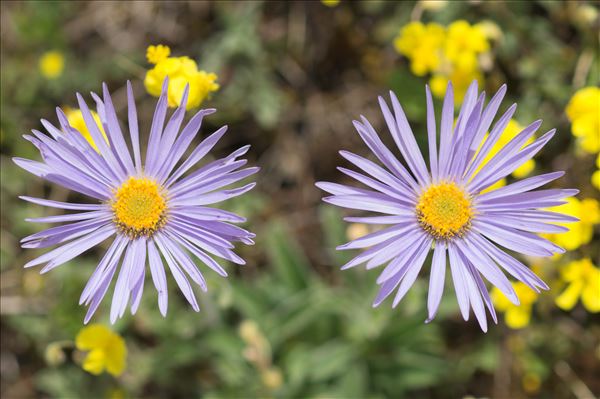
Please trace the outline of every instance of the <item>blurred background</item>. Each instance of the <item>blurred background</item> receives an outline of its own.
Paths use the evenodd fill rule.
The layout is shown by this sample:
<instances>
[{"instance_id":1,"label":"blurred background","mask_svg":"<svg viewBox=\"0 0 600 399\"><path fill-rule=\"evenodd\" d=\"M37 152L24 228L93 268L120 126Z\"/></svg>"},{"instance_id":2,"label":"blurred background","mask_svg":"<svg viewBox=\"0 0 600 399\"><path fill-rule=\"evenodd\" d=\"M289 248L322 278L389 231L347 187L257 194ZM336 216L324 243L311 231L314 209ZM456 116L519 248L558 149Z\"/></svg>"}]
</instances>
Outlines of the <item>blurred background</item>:
<instances>
[{"instance_id":1,"label":"blurred background","mask_svg":"<svg viewBox=\"0 0 600 399\"><path fill-rule=\"evenodd\" d=\"M59 397L64 398L225 398L248 397L275 398L592 398L600 395L600 292L599 165L600 142L598 85L600 81L598 2L589 1L457 1L328 1L152 2L2 2L1 7L1 281L1 398ZM24 172L11 162L12 155L39 160L39 153L20 136L41 127L41 117L56 123L55 106L76 110L75 92L101 91L101 82L107 82L122 120L126 119L126 80L132 80L143 137L149 128L155 104L145 73L162 65L145 59L148 45L169 45L172 57L190 57L201 71L217 74L216 86L200 97L201 106L219 109L203 123L201 137L227 123L229 131L212 152L218 158L245 144L252 144L249 164L261 166L257 188L243 197L227 202L224 207L248 217L247 227L257 234L256 246L237 248L247 266L224 265L231 277L224 279L204 269L210 291L199 294L201 313L192 312L170 277L169 314L163 319L156 306L156 292L149 281L138 313L109 326L107 297L91 321L108 327L126 345L126 366L122 372L93 374L82 369L87 351L76 343L86 309L78 305L79 295L105 249L97 248L46 275L21 266L41 252L21 250L18 240L42 228L23 221L51 211L19 200L18 194L64 200L70 193ZM581 218L571 233L551 238L570 250L558 259L526 259L552 288L546 293L523 292L521 308L511 307L495 294L500 321L484 334L474 320L463 322L449 281L437 319L425 325L428 268L396 310L387 302L373 309L376 272L356 269L340 272L339 267L357 253L335 252L334 247L369 231L366 225L346 225L341 218L347 214L320 202L322 194L313 184L319 180L348 182L335 167L348 166L336 152L341 148L369 157L369 152L353 129L352 120L364 114L390 144L376 98L393 89L403 104L421 147L426 149L424 84L431 84L438 108L448 78L459 89L476 77L489 94L507 82L508 93L501 110L516 102L515 129L543 118L540 134L554 127L559 132L520 176L564 169L568 172L556 185L582 191L564 210Z\"/></svg>"}]
</instances>

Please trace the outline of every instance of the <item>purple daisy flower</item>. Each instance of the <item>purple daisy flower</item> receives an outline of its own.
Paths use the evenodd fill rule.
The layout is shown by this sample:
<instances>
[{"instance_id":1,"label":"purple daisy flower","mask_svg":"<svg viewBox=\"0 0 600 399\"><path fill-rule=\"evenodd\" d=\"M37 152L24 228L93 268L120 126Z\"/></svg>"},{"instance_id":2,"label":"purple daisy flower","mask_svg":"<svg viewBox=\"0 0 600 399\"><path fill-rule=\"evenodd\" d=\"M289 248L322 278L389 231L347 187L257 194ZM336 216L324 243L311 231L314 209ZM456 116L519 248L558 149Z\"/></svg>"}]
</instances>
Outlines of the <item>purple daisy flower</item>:
<instances>
[{"instance_id":1,"label":"purple daisy flower","mask_svg":"<svg viewBox=\"0 0 600 399\"><path fill-rule=\"evenodd\" d=\"M485 93L479 94L476 80L469 88L455 124L452 87L449 83L443 105L438 147L435 115L430 91L426 86L429 165L428 169L400 104L395 95L390 91L393 113L381 96L379 103L389 130L408 167L404 166L383 143L366 118L352 122L362 139L385 168L361 156L345 151L340 152L343 157L360 169L363 173L340 167L340 171L370 188L366 189L325 182L316 183L318 187L332 194L322 200L337 206L379 213L385 216L347 217L345 221L390 226L352 241L337 248L343 250L370 247L341 268L346 269L365 263L367 270L387 264L377 280L380 288L372 306L377 306L393 292L397 290L393 303L395 308L413 284L424 264L429 252L433 249L428 296L428 322L434 318L442 296L446 269L448 263L462 317L467 321L471 307L483 331L487 331L486 306L496 324L497 318L483 277L499 289L515 304L519 305L519 299L502 269L537 292L549 287L527 267L504 249L531 256L550 256L565 250L534 233L563 232L566 228L552 224L578 220L568 216L539 209L564 204L564 198L577 194L578 190L557 189L533 190L562 176L565 172L555 172L528 178L489 192L481 192L508 175L538 152L555 134L554 128L529 145L523 146L540 126L542 121L533 122L484 164L484 160L506 127L516 108L515 103L497 120L486 139L486 133L490 127L506 91L506 86L502 86L485 107Z\"/></svg>"},{"instance_id":2,"label":"purple daisy flower","mask_svg":"<svg viewBox=\"0 0 600 399\"><path fill-rule=\"evenodd\" d=\"M180 105L166 124L168 79L165 79L152 121L145 162L142 166L136 108L131 85L127 84L129 129L133 159L123 136L107 86L103 83L103 99L92 92L104 132L99 128L82 96L76 95L87 128L97 149L70 125L62 109L56 108L61 130L45 120L41 121L51 137L36 130L24 137L39 149L44 162L14 158L15 163L32 174L94 199L95 203L69 203L22 196L24 200L45 206L82 212L26 220L43 223L66 223L29 236L21 240L23 248L45 248L55 245L59 246L27 263L25 267L45 264L40 273L48 272L110 238L114 238L83 291L79 302L89 306L84 322L88 322L105 295L114 275L118 275L114 291L110 314L111 323L122 316L130 299L132 315L136 312L142 295L147 260L153 282L158 292L158 307L164 316L167 311L167 285L163 258L184 295L196 312L199 308L188 276L206 292L207 288L205 279L191 258L190 254L223 277L228 274L210 255L239 264L246 263L232 251L235 240L252 245L253 233L231 224L246 221L241 216L208 206L242 194L255 187L255 182L233 189L223 189L257 172L257 167L242 168L248 161L238 158L246 153L250 146L243 147L224 158L216 160L188 173L215 145L227 130L227 126L222 127L195 146L187 159L182 158L200 129L203 118L216 110L212 109L199 110L179 133L185 113L188 91L187 86Z\"/></svg>"}]
</instances>

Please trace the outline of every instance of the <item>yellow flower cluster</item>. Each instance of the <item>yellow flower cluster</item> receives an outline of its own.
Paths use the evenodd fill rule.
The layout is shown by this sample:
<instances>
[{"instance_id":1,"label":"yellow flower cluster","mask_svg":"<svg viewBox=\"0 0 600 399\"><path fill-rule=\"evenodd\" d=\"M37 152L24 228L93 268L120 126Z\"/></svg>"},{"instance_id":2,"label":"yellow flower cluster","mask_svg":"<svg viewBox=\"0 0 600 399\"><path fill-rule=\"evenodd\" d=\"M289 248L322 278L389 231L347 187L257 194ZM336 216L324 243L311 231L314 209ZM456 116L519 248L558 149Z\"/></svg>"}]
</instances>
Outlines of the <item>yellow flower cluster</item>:
<instances>
[{"instance_id":1,"label":"yellow flower cluster","mask_svg":"<svg viewBox=\"0 0 600 399\"><path fill-rule=\"evenodd\" d=\"M491 298L497 310L505 314L505 322L508 327L515 329L519 329L528 325L530 321L533 305L537 300L537 293L522 282L514 282L512 285L520 301L520 305L515 305L496 287L493 288L491 294Z\"/></svg>"},{"instance_id":2,"label":"yellow flower cluster","mask_svg":"<svg viewBox=\"0 0 600 399\"><path fill-rule=\"evenodd\" d=\"M99 324L93 324L80 330L76 338L75 343L78 350L89 352L84 359L82 367L86 371L98 376L105 370L114 376L118 376L122 374L126 365L127 349L123 338L106 327Z\"/></svg>"},{"instance_id":3,"label":"yellow flower cluster","mask_svg":"<svg viewBox=\"0 0 600 399\"><path fill-rule=\"evenodd\" d=\"M503 148L524 129L516 120L511 119L508 123L504 131L500 136L497 142L491 149L478 169L477 172L486 164ZM515 178L522 178L530 174L535 169L535 162L533 159L529 159L515 170L512 174ZM506 179L503 178L488 188L483 192L491 191L506 185ZM532 136L524 145L525 146L533 143L534 139Z\"/></svg>"},{"instance_id":4,"label":"yellow flower cluster","mask_svg":"<svg viewBox=\"0 0 600 399\"><path fill-rule=\"evenodd\" d=\"M64 69L64 65L65 61L62 53L58 51L48 51L42 55L39 61L39 69L41 73L45 78L50 79L55 79L59 77L62 73Z\"/></svg>"},{"instance_id":5,"label":"yellow flower cluster","mask_svg":"<svg viewBox=\"0 0 600 399\"><path fill-rule=\"evenodd\" d=\"M176 107L180 104L186 84L189 84L189 91L188 100L186 108L190 109L198 107L211 93L219 90L219 85L216 83L217 75L213 73L209 73L203 70L199 70L195 61L186 56L178 57L170 57L170 48L161 44L156 46L149 46L147 50L147 59L149 63L154 64L153 68L147 71L144 81L144 84L148 93L156 97L160 96L163 82L165 77L169 76L168 105L171 107Z\"/></svg>"},{"instance_id":6,"label":"yellow flower cluster","mask_svg":"<svg viewBox=\"0 0 600 399\"><path fill-rule=\"evenodd\" d=\"M588 198L581 200L574 197L566 198L567 203L556 207L548 208L548 210L577 217L580 221L572 223L564 223L563 225L569 228L569 231L561 233L544 234L544 236L553 242L569 251L574 250L590 242L592 238L594 226L600 223L600 208L599 203L596 199Z\"/></svg>"},{"instance_id":7,"label":"yellow flower cluster","mask_svg":"<svg viewBox=\"0 0 600 399\"><path fill-rule=\"evenodd\" d=\"M566 108L566 113L572 124L571 129L572 134L576 137L577 146L585 152L592 154L598 154L596 160L596 167L599 169L593 173L591 181L593 186L600 190L600 88L592 86L583 88L577 91L570 100Z\"/></svg>"},{"instance_id":8,"label":"yellow flower cluster","mask_svg":"<svg viewBox=\"0 0 600 399\"><path fill-rule=\"evenodd\" d=\"M600 152L600 88L596 87L586 87L577 91L570 100L566 108L566 113L572 124L571 129L572 133L577 139L578 146L584 151L591 154L595 154Z\"/></svg>"},{"instance_id":9,"label":"yellow flower cluster","mask_svg":"<svg viewBox=\"0 0 600 399\"><path fill-rule=\"evenodd\" d=\"M419 22L411 22L403 27L394 41L395 49L410 60L411 71L418 76L424 76L431 73L430 86L433 93L440 98L444 96L448 80L452 81L455 92L455 98L461 102L469 85L476 78L479 82L483 80L479 56L489 52L490 46L485 27L481 24L472 25L463 20L457 20L446 27L434 22L426 24Z\"/></svg>"},{"instance_id":10,"label":"yellow flower cluster","mask_svg":"<svg viewBox=\"0 0 600 399\"><path fill-rule=\"evenodd\" d=\"M85 123L81 110L77 109L65 108L65 114L71 127L72 127L81 133L82 135L90 144L97 152L99 151L97 146L92 137ZM95 111L90 111L94 120L107 143L108 143L108 139L102 125L99 115Z\"/></svg>"},{"instance_id":11,"label":"yellow flower cluster","mask_svg":"<svg viewBox=\"0 0 600 399\"><path fill-rule=\"evenodd\" d=\"M595 313L600 312L600 269L594 265L588 257L583 259L571 262L561 269L561 278L567 285L566 289L556 298L556 302L557 306L564 310L571 310L580 298L583 305L589 312Z\"/></svg>"}]
</instances>

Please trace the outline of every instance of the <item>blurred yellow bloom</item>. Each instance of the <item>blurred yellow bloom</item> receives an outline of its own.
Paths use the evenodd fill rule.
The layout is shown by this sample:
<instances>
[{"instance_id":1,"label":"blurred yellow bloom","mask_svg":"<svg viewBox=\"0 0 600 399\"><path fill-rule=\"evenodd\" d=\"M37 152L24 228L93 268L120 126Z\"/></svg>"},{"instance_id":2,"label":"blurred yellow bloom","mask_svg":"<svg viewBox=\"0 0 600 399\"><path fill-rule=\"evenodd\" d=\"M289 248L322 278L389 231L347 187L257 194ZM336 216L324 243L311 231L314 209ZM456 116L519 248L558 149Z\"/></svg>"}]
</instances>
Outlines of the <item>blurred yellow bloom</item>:
<instances>
[{"instance_id":1,"label":"blurred yellow bloom","mask_svg":"<svg viewBox=\"0 0 600 399\"><path fill-rule=\"evenodd\" d=\"M276 390L282 386L283 382L283 377L281 371L277 368L273 367L265 370L261 373L261 377L262 381L266 388L270 390Z\"/></svg>"},{"instance_id":2,"label":"blurred yellow bloom","mask_svg":"<svg viewBox=\"0 0 600 399\"><path fill-rule=\"evenodd\" d=\"M97 146L92 137L85 123L81 110L77 109L66 108L65 111L69 124L75 129L80 132L83 136L97 152L99 151ZM91 114L99 129L108 144L108 139L102 125L99 115L95 112L90 110Z\"/></svg>"},{"instance_id":3,"label":"blurred yellow bloom","mask_svg":"<svg viewBox=\"0 0 600 399\"><path fill-rule=\"evenodd\" d=\"M114 376L118 376L122 374L125 368L126 363L127 351L123 338L106 327L99 324L92 324L80 330L76 338L75 342L77 349L89 352L85 358L83 364L83 369L95 375L99 375L105 370Z\"/></svg>"},{"instance_id":4,"label":"blurred yellow bloom","mask_svg":"<svg viewBox=\"0 0 600 399\"><path fill-rule=\"evenodd\" d=\"M346 235L349 241L355 240L361 237L366 235L370 232L368 227L366 224L358 223L353 223L349 224L346 230Z\"/></svg>"},{"instance_id":5,"label":"blurred yellow bloom","mask_svg":"<svg viewBox=\"0 0 600 399\"><path fill-rule=\"evenodd\" d=\"M394 41L394 45L397 51L410 59L412 72L418 76L423 76L429 72L437 71L441 65L442 49L444 42L445 34L445 30L443 26L436 23L430 23L425 25L420 22L411 22L402 28L401 32Z\"/></svg>"},{"instance_id":6,"label":"blurred yellow bloom","mask_svg":"<svg viewBox=\"0 0 600 399\"><path fill-rule=\"evenodd\" d=\"M321 0L321 3L326 6L330 7L334 7L338 5L340 2L340 0Z\"/></svg>"},{"instance_id":7,"label":"blurred yellow bloom","mask_svg":"<svg viewBox=\"0 0 600 399\"><path fill-rule=\"evenodd\" d=\"M460 20L452 23L447 27L434 23L411 22L402 27L398 35L394 40L394 46L397 52L409 58L411 71L418 76L424 76L431 72L430 84L432 92L436 97L442 98L445 94L447 82L452 81L454 88L455 98L458 102L462 101L469 85L474 80L484 83L478 56L490 51L490 45L488 39L489 26L481 24L471 25L466 21Z\"/></svg>"},{"instance_id":8,"label":"blurred yellow bloom","mask_svg":"<svg viewBox=\"0 0 600 399\"><path fill-rule=\"evenodd\" d=\"M165 77L169 76L168 105L171 107L176 107L180 104L186 84L190 86L186 109L190 109L198 107L211 93L219 89L219 85L216 83L217 75L198 69L196 62L188 57L184 56L180 57L167 57L171 50L166 46L159 45L149 47L147 53L148 60L151 62L156 61L153 68L147 71L144 81L144 84L148 93L156 97L160 96L162 85Z\"/></svg>"},{"instance_id":9,"label":"blurred yellow bloom","mask_svg":"<svg viewBox=\"0 0 600 399\"><path fill-rule=\"evenodd\" d=\"M578 138L577 142L581 149L586 152L594 154L600 151L600 88L596 87L587 87L577 91L570 100L566 108L566 113L572 124L571 129L573 135Z\"/></svg>"},{"instance_id":10,"label":"blurred yellow bloom","mask_svg":"<svg viewBox=\"0 0 600 399\"><path fill-rule=\"evenodd\" d=\"M547 234L543 234L544 237L561 246L567 250L573 250L590 242L592 238L594 225L600 224L600 208L597 200L590 198L580 200L574 197L570 197L565 199L567 203L556 207L548 208L549 211L565 214L579 218L578 222L560 224L569 228L569 231L561 233Z\"/></svg>"},{"instance_id":11,"label":"blurred yellow bloom","mask_svg":"<svg viewBox=\"0 0 600 399\"><path fill-rule=\"evenodd\" d=\"M523 389L529 394L536 394L539 390L541 386L541 380L540 375L536 373L528 372L523 376L521 381Z\"/></svg>"},{"instance_id":12,"label":"blurred yellow bloom","mask_svg":"<svg viewBox=\"0 0 600 399\"><path fill-rule=\"evenodd\" d=\"M494 287L491 293L491 298L497 310L505 314L505 321L508 326L513 329L519 329L528 325L531 318L532 307L537 299L537 293L522 282L516 282L512 284L521 304L518 306L509 301L498 288Z\"/></svg>"},{"instance_id":13,"label":"blurred yellow bloom","mask_svg":"<svg viewBox=\"0 0 600 399\"><path fill-rule=\"evenodd\" d=\"M562 310L572 310L580 297L584 307L590 312L595 313L600 312L600 269L595 266L588 257L581 260L571 262L561 269L561 279L568 284L566 289L556 299L556 303Z\"/></svg>"},{"instance_id":14,"label":"blurred yellow bloom","mask_svg":"<svg viewBox=\"0 0 600 399\"><path fill-rule=\"evenodd\" d=\"M457 61L466 54L473 56L485 52L489 50L489 44L483 28L478 25L470 25L466 20L459 20L450 24L447 28L447 38L445 44L445 56L452 61Z\"/></svg>"},{"instance_id":15,"label":"blurred yellow bloom","mask_svg":"<svg viewBox=\"0 0 600 399\"><path fill-rule=\"evenodd\" d=\"M518 122L513 119L511 119L508 123L504 131L500 136L498 140L484 159L481 165L477 170L478 171L486 164L503 148L516 136L524 129ZM529 159L514 171L512 175L517 178L522 178L530 174L535 169L535 162L533 159ZM504 186L506 185L506 179L502 179L493 185L482 191L484 192L488 192ZM526 146L530 144L535 140L532 136L523 146Z\"/></svg>"},{"instance_id":16,"label":"blurred yellow bloom","mask_svg":"<svg viewBox=\"0 0 600 399\"><path fill-rule=\"evenodd\" d=\"M600 153L599 153L596 159L596 166L599 170L598 170L593 173L591 181L593 186L600 190L600 157Z\"/></svg>"},{"instance_id":17,"label":"blurred yellow bloom","mask_svg":"<svg viewBox=\"0 0 600 399\"><path fill-rule=\"evenodd\" d=\"M445 0L420 0L419 3L422 8L426 10L433 11L437 11L442 9L445 8L449 1Z\"/></svg>"},{"instance_id":18,"label":"blurred yellow bloom","mask_svg":"<svg viewBox=\"0 0 600 399\"><path fill-rule=\"evenodd\" d=\"M39 61L39 68L41 73L45 78L50 79L55 79L59 77L62 73L64 69L64 65L65 61L62 53L58 51L48 51L42 55Z\"/></svg>"},{"instance_id":19,"label":"blurred yellow bloom","mask_svg":"<svg viewBox=\"0 0 600 399\"><path fill-rule=\"evenodd\" d=\"M170 53L170 47L163 45L151 45L147 48L146 57L148 62L152 64L156 64L164 60L169 57Z\"/></svg>"}]
</instances>

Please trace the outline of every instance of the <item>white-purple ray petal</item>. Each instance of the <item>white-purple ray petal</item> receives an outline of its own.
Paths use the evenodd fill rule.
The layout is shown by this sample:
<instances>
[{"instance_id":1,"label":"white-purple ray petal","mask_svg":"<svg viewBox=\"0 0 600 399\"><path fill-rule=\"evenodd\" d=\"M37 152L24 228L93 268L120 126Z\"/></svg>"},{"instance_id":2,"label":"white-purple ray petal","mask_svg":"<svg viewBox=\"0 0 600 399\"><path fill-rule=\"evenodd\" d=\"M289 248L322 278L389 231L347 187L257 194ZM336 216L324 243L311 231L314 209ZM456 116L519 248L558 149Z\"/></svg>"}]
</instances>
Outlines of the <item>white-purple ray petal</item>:
<instances>
[{"instance_id":1,"label":"white-purple ray petal","mask_svg":"<svg viewBox=\"0 0 600 399\"><path fill-rule=\"evenodd\" d=\"M379 306L396 288L405 277L411 278L413 281L408 281L407 285L411 286L414 281L413 276L416 277L428 252L431 241L423 240L411 255L402 265L393 276L382 283L379 291L374 301L372 306L375 307ZM406 275L412 270L409 277Z\"/></svg>"},{"instance_id":2,"label":"white-purple ray petal","mask_svg":"<svg viewBox=\"0 0 600 399\"><path fill-rule=\"evenodd\" d=\"M203 158L216 144L226 132L228 127L224 126L205 139L198 145L184 162L169 178L164 184L166 188L170 187L177 180L188 170Z\"/></svg>"},{"instance_id":3,"label":"white-purple ray petal","mask_svg":"<svg viewBox=\"0 0 600 399\"><path fill-rule=\"evenodd\" d=\"M434 107L430 89L428 85L426 85L427 118L427 126L429 151L430 169L431 176L433 181L437 181L438 173L438 165L437 142L437 134L436 121Z\"/></svg>"},{"instance_id":4,"label":"white-purple ray petal","mask_svg":"<svg viewBox=\"0 0 600 399\"><path fill-rule=\"evenodd\" d=\"M164 243L164 236L159 232L154 236L154 240L167 263L175 280L185 297L196 312L200 310L191 285L183 273L180 267L174 259Z\"/></svg>"},{"instance_id":5,"label":"white-purple ray petal","mask_svg":"<svg viewBox=\"0 0 600 399\"><path fill-rule=\"evenodd\" d=\"M429 289L428 300L427 298L428 316L426 322L432 321L436 314L441 300L444 288L446 265L446 245L442 242L436 242L433 255L431 266Z\"/></svg>"},{"instance_id":6,"label":"white-purple ray petal","mask_svg":"<svg viewBox=\"0 0 600 399\"><path fill-rule=\"evenodd\" d=\"M154 243L154 239L147 240L147 250L149 263L152 279L158 295L158 304L161 315L166 316L168 305L168 297L167 282L163 264L159 253Z\"/></svg>"}]
</instances>

